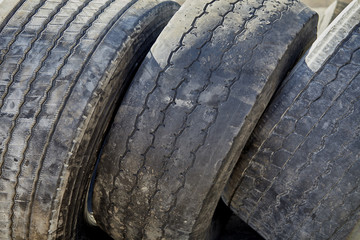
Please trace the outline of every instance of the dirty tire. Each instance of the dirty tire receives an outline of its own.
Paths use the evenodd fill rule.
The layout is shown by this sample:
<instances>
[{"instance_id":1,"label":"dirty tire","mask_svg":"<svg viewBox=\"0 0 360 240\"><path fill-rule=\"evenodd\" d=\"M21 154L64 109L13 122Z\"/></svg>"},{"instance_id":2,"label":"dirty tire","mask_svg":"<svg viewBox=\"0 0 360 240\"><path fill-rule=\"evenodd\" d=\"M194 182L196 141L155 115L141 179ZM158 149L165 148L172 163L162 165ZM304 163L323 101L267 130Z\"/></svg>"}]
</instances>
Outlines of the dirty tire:
<instances>
[{"instance_id":1,"label":"dirty tire","mask_svg":"<svg viewBox=\"0 0 360 240\"><path fill-rule=\"evenodd\" d=\"M360 5L355 0L335 21L315 43L309 52L297 65L275 94L270 104L259 121L236 166L225 189L223 198L238 215L266 239L344 239L352 232L360 218L360 177L360 82Z\"/></svg>"},{"instance_id":2,"label":"dirty tire","mask_svg":"<svg viewBox=\"0 0 360 240\"><path fill-rule=\"evenodd\" d=\"M161 34L144 61L137 74L119 109L101 158L94 193L94 215L99 225L115 239L185 239L189 238L200 239L205 236L221 193L247 139L278 84L307 44L315 38L317 16L304 5L296 1L203 1L186 1Z\"/></svg>"},{"instance_id":3,"label":"dirty tire","mask_svg":"<svg viewBox=\"0 0 360 240\"><path fill-rule=\"evenodd\" d=\"M318 28L318 36L322 33L335 18L344 10L349 3L351 1L347 0L343 1L337 0L338 1L334 1L325 11L321 16L319 19Z\"/></svg>"},{"instance_id":4,"label":"dirty tire","mask_svg":"<svg viewBox=\"0 0 360 240\"><path fill-rule=\"evenodd\" d=\"M88 0L82 1L62 0L30 0L20 1L0 25L0 154L0 239L69 239L74 238L78 218L87 185L96 157L97 149L110 119L116 102L126 85L127 80L138 63L146 54L156 37L178 7L178 4L167 1L133 0Z\"/></svg>"},{"instance_id":5,"label":"dirty tire","mask_svg":"<svg viewBox=\"0 0 360 240\"><path fill-rule=\"evenodd\" d=\"M338 0L336 6L336 7L333 14L331 22L332 21L346 8L346 7L349 3L351 1L347 0L344 1Z\"/></svg>"}]
</instances>

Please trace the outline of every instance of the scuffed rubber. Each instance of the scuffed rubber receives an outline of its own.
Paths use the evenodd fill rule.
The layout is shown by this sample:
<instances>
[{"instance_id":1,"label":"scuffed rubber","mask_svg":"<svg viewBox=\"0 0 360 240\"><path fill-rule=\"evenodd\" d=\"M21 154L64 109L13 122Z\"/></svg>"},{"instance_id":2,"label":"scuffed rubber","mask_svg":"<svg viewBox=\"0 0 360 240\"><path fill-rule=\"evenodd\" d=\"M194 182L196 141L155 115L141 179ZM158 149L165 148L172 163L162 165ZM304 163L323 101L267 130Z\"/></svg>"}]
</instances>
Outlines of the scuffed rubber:
<instances>
[{"instance_id":1,"label":"scuffed rubber","mask_svg":"<svg viewBox=\"0 0 360 240\"><path fill-rule=\"evenodd\" d=\"M356 235L356 225L360 218L360 192L359 188L360 178L360 29L360 3L354 0L325 31L314 44L311 49L298 64L276 93L256 127L237 164L226 187L223 198L238 215L266 239L347 239L348 234Z\"/></svg>"},{"instance_id":2,"label":"scuffed rubber","mask_svg":"<svg viewBox=\"0 0 360 240\"><path fill-rule=\"evenodd\" d=\"M115 239L202 239L207 233L214 210L227 180L247 139L277 86L307 45L315 38L317 15L297 1L278 1L270 0L260 1L203 0L199 1L186 1L161 34L139 70L119 109L101 158L95 185L94 202L94 214L99 225Z\"/></svg>"},{"instance_id":3,"label":"scuffed rubber","mask_svg":"<svg viewBox=\"0 0 360 240\"><path fill-rule=\"evenodd\" d=\"M82 215L82 206L89 179L96 160L96 154L104 132L114 111L117 100L123 92L130 77L164 26L178 8L178 4L170 1L138 0L86 0L82 1L70 0L22 0L15 3L13 10L5 9L10 15L3 17L0 27L0 217L0 239L71 239L75 237L78 217Z\"/></svg>"}]
</instances>

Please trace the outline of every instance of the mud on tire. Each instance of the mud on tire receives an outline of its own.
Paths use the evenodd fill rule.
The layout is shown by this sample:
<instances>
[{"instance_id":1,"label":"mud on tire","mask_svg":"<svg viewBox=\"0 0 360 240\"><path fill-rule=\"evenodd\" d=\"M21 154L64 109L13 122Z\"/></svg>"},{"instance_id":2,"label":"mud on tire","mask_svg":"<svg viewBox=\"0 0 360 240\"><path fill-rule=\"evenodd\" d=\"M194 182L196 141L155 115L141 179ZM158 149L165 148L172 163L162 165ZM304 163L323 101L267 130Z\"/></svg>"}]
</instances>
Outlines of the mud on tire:
<instances>
[{"instance_id":1,"label":"mud on tire","mask_svg":"<svg viewBox=\"0 0 360 240\"><path fill-rule=\"evenodd\" d=\"M132 73L169 19L178 8L178 4L169 1L127 0L87 0L83 1L63 0L24 0L18 2L0 26L0 169L0 239L69 239L74 238L77 221L87 186L96 158L96 152L118 99L121 95Z\"/></svg>"},{"instance_id":2,"label":"mud on tire","mask_svg":"<svg viewBox=\"0 0 360 240\"><path fill-rule=\"evenodd\" d=\"M119 109L99 164L99 170L95 185L94 202L94 214L99 225L117 239L185 239L189 238L200 239L206 235L215 208L223 188L250 133L276 88L296 59L316 35L316 15L304 5L296 1L229 1L203 1L186 1L161 34L139 70Z\"/></svg>"},{"instance_id":3,"label":"mud on tire","mask_svg":"<svg viewBox=\"0 0 360 240\"><path fill-rule=\"evenodd\" d=\"M307 54L298 64L276 93L256 127L235 168L226 187L223 197L236 214L267 239L345 239L353 230L360 219L360 197L359 184L360 160L360 70L359 66L360 54L360 5L358 1L353 1L318 39Z\"/></svg>"}]
</instances>

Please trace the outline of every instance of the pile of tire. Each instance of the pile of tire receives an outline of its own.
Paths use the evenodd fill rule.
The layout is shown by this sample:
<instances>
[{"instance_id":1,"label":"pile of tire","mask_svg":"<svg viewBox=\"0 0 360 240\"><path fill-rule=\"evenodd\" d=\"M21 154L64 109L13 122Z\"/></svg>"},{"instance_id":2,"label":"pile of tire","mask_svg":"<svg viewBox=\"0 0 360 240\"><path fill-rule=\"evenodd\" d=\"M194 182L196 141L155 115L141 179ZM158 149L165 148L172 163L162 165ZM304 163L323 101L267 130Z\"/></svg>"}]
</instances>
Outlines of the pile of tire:
<instances>
[{"instance_id":1,"label":"pile of tire","mask_svg":"<svg viewBox=\"0 0 360 240\"><path fill-rule=\"evenodd\" d=\"M317 14L298 0L201 0L195 1L141 0L2 0L0 7L0 239L100 239L92 233L99 230L114 239L213 239L212 222L216 205L222 200L243 220L265 239L357 239L360 234L360 195L358 191L360 170L360 75L360 2L355 0L339 15L316 41Z\"/></svg>"}]
</instances>

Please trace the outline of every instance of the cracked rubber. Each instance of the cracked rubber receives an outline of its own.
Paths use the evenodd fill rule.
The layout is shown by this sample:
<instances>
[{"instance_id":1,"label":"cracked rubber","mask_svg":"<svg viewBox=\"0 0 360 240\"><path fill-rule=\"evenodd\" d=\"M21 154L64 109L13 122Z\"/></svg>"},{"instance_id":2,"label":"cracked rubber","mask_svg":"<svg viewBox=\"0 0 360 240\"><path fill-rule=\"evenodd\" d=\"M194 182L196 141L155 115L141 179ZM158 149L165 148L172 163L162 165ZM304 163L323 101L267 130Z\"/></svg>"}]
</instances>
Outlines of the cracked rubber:
<instances>
[{"instance_id":1,"label":"cracked rubber","mask_svg":"<svg viewBox=\"0 0 360 240\"><path fill-rule=\"evenodd\" d=\"M117 101L136 67L146 54L164 26L178 8L178 4L168 1L138 0L86 0L82 1L68 0L23 0L17 2L12 10L7 9L9 16L3 17L0 26L0 198L0 239L71 239L75 237L75 233L89 179L96 160L96 153L107 125L113 113Z\"/></svg>"},{"instance_id":2,"label":"cracked rubber","mask_svg":"<svg viewBox=\"0 0 360 240\"><path fill-rule=\"evenodd\" d=\"M259 121L236 166L225 189L223 198L238 215L266 239L345 239L353 230L360 219L360 106L360 5L358 1L353 1L317 40L307 54L297 65L275 94L274 97Z\"/></svg>"},{"instance_id":3,"label":"cracked rubber","mask_svg":"<svg viewBox=\"0 0 360 240\"><path fill-rule=\"evenodd\" d=\"M276 88L303 50L316 36L317 15L299 1L275 0L202 1L186 1L161 34L144 61L130 87L118 112L99 163L98 175L95 184L93 211L98 225L116 239L201 239L206 236L214 210L229 176L248 137Z\"/></svg>"}]
</instances>

